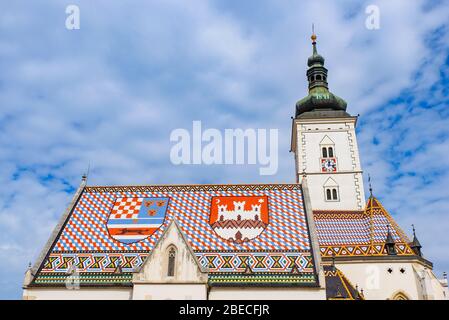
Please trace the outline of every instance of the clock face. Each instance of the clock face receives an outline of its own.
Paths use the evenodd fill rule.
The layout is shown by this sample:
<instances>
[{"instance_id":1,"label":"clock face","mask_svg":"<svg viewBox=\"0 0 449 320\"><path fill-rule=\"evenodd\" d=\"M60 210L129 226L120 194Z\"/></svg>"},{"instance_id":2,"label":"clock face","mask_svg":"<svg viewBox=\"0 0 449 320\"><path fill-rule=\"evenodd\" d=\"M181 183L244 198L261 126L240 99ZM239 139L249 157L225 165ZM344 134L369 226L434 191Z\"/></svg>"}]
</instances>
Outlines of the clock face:
<instances>
[{"instance_id":1,"label":"clock face","mask_svg":"<svg viewBox=\"0 0 449 320\"><path fill-rule=\"evenodd\" d=\"M324 158L326 159L321 159L321 164L322 172L335 172L337 171L336 166L336 159L334 158Z\"/></svg>"}]
</instances>

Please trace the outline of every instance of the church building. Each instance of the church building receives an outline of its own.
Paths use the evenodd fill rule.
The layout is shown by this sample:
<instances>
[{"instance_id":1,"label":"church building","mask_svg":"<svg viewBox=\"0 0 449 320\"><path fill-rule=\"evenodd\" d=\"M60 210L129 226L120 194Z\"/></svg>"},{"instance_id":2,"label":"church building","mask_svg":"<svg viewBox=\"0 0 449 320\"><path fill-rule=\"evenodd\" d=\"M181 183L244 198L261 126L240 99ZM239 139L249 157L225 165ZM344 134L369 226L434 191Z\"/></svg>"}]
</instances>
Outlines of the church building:
<instances>
[{"instance_id":1,"label":"church building","mask_svg":"<svg viewBox=\"0 0 449 320\"><path fill-rule=\"evenodd\" d=\"M294 299L340 299L359 300L382 299L447 299L447 281L437 279L432 270L433 266L425 257L414 230L412 241L372 193L366 199L356 135L357 117L349 114L344 100L329 91L324 58L318 53L315 33L312 37L313 53L307 62L308 95L297 103L292 123L291 150L294 155L296 183L288 184L89 186L85 176L34 265L26 271L23 287L24 299Z\"/></svg>"}]
</instances>

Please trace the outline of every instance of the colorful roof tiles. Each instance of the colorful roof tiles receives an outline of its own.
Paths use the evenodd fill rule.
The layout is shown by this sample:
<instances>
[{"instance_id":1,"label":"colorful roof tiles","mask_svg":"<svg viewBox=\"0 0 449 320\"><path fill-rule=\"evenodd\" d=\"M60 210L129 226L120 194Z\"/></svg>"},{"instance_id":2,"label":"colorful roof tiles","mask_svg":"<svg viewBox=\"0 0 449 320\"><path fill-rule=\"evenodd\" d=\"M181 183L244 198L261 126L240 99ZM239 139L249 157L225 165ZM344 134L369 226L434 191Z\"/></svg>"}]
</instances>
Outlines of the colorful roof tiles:
<instances>
[{"instance_id":1,"label":"colorful roof tiles","mask_svg":"<svg viewBox=\"0 0 449 320\"><path fill-rule=\"evenodd\" d=\"M269 283L278 281L305 284L316 283L308 225L303 203L302 191L300 184L272 184L266 185L141 186L129 187L85 187L39 270L35 283L57 282L75 267L88 284L90 278L84 274L92 273L97 278L106 275L105 280L120 266L122 273L130 273L140 267L172 220L176 219L180 229L202 266L208 269L214 282L222 284L227 282L246 281L253 283ZM244 275L251 280L244 280L243 274L247 267L252 269L253 276ZM300 272L290 277L292 267ZM276 276L283 274L282 279Z\"/></svg>"},{"instance_id":2,"label":"colorful roof tiles","mask_svg":"<svg viewBox=\"0 0 449 320\"><path fill-rule=\"evenodd\" d=\"M370 197L364 211L313 211L321 254L326 257L337 256L378 256L387 255L385 247L385 241L389 227L396 246L398 255L414 255L408 244L410 241L404 233L376 198Z\"/></svg>"}]
</instances>

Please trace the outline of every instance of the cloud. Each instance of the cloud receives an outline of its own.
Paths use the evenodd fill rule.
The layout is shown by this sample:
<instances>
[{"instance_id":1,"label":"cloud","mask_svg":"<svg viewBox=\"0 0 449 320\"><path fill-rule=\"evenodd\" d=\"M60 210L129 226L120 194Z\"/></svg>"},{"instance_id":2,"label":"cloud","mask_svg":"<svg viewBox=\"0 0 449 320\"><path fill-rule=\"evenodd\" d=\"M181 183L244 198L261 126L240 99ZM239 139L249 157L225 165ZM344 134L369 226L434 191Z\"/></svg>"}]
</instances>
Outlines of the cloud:
<instances>
[{"instance_id":1,"label":"cloud","mask_svg":"<svg viewBox=\"0 0 449 320\"><path fill-rule=\"evenodd\" d=\"M436 265L438 272L449 269L444 231L449 225L447 214L449 204L446 183L448 176L439 166L447 152L448 56L447 8L438 2L377 1L381 14L381 29L373 31L365 29L365 8L368 2L348 1L338 4L333 1L296 2L247 1L238 5L225 1L135 1L131 4L102 1L77 1L81 12L81 30L65 30L65 4L55 1L14 1L0 11L0 176L0 258L5 261L0 270L2 282L0 297L19 298L21 281L28 262L35 259L79 183L81 174L91 165L90 184L220 183L289 182L295 181L293 157L289 152L291 121L295 102L306 95L306 59L311 54L310 27L314 21L318 35L318 50L326 59L331 91L348 101L348 112L360 115L358 140L364 169L372 174L376 193L406 229L413 222L417 227L424 252ZM279 172L274 176L258 176L258 166L174 166L169 162L170 132L177 128L191 128L193 120L202 120L203 126L210 128L276 128L280 129Z\"/></svg>"}]
</instances>

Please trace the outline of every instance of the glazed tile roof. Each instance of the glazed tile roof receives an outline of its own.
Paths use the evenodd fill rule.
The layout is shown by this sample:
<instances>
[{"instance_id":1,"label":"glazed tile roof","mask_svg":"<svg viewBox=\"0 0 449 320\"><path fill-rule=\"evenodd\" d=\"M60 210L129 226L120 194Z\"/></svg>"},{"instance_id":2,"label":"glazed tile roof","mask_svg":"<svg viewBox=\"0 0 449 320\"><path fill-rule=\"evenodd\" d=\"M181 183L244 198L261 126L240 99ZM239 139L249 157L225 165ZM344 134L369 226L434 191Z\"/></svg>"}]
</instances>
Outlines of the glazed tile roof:
<instances>
[{"instance_id":1,"label":"glazed tile roof","mask_svg":"<svg viewBox=\"0 0 449 320\"><path fill-rule=\"evenodd\" d=\"M414 255L408 244L410 241L393 219L376 198L370 197L364 211L315 211L313 212L321 254L326 257L334 256L368 256L372 255L377 256L387 255L384 245L387 234L389 228L396 245L398 255Z\"/></svg>"},{"instance_id":2,"label":"glazed tile roof","mask_svg":"<svg viewBox=\"0 0 449 320\"><path fill-rule=\"evenodd\" d=\"M345 300L364 300L363 295L357 290L340 270L334 266L330 265L323 266L325 278L326 286L326 296L328 300L342 299Z\"/></svg>"},{"instance_id":3,"label":"glazed tile roof","mask_svg":"<svg viewBox=\"0 0 449 320\"><path fill-rule=\"evenodd\" d=\"M298 284L315 284L316 280L307 220L303 204L302 190L300 184L273 184L269 185L217 185L106 187L84 187L75 205L40 267L34 284L61 283L74 268L81 273L82 283L127 281L129 274L141 266L172 220L176 220L189 245L193 250L201 265L209 270L212 280L218 283L239 281L238 274L242 274L249 267L253 273L251 282L277 282L276 277L283 274L282 281ZM219 214L220 206L225 206L233 218L225 221ZM119 265L123 276L113 275ZM300 271L289 278L292 268ZM228 208L245 202L242 208ZM259 215L253 218L255 211Z\"/></svg>"}]
</instances>

